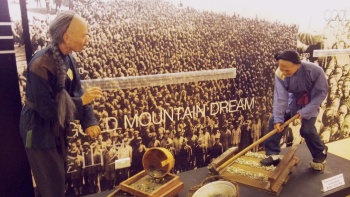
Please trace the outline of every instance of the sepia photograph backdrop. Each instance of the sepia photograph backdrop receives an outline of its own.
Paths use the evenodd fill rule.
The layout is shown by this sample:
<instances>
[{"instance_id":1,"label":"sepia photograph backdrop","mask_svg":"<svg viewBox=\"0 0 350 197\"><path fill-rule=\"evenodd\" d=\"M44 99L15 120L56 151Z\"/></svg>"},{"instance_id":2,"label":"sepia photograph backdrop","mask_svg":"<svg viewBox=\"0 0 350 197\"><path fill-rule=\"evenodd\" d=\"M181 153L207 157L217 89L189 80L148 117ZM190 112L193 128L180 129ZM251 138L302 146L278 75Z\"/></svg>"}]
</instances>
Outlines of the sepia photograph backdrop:
<instances>
[{"instance_id":1,"label":"sepia photograph backdrop","mask_svg":"<svg viewBox=\"0 0 350 197\"><path fill-rule=\"evenodd\" d=\"M21 95L24 102L26 81L26 60L25 48L29 46L33 54L39 50L45 48L49 42L48 28L51 21L60 11L73 10L87 20L89 25L90 42L83 52L73 54L76 59L83 86L100 86L104 93L103 97L93 102L93 108L102 132L98 139L94 140L88 138L78 121L71 123L71 129L67 137L68 144L67 155L68 166L66 196L86 195L112 189L121 182L143 170L142 157L147 148L158 147L167 148L175 158L174 174L206 166L215 158L233 146L242 150L267 133L267 124L272 111L274 71L278 67L273 55L285 49L295 49L300 53L303 60L314 62L324 69L330 84L330 93L321 107L316 126L322 140L326 143L349 137L350 127L350 65L349 54L314 56L314 50L348 49L350 44L350 14L349 5L343 1L309 3L304 1L297 1L287 4L276 0L265 2L257 0L238 1L220 0L62 0L27 0L25 12L21 12L19 0L8 0L11 14ZM304 142L299 132L300 121L296 120L289 125L281 142L281 147L295 146ZM25 42L23 35L23 13L28 17L30 42ZM231 75L222 74L225 69L235 72ZM261 151L263 146L254 147L251 151Z\"/></svg>"}]
</instances>

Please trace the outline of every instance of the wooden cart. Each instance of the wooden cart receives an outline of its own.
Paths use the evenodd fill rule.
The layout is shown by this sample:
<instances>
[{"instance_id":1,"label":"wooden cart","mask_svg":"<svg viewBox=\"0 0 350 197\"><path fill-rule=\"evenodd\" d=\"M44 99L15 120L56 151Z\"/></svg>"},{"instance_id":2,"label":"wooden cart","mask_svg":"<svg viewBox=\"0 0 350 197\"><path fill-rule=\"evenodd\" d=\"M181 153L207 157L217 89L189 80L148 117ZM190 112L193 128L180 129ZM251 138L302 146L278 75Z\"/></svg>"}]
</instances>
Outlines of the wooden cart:
<instances>
[{"instance_id":1,"label":"wooden cart","mask_svg":"<svg viewBox=\"0 0 350 197\"><path fill-rule=\"evenodd\" d=\"M132 184L145 176L148 176L146 172L145 171L141 171L141 172L121 183L120 186L121 190L125 191L135 196L140 197L172 197L177 195L184 187L184 185L180 180L178 176L168 173L165 178L169 179L169 180L156 190L148 192L141 190L143 189L133 187Z\"/></svg>"},{"instance_id":2,"label":"wooden cart","mask_svg":"<svg viewBox=\"0 0 350 197\"><path fill-rule=\"evenodd\" d=\"M282 191L283 185L287 183L291 174L295 171L297 165L300 163L300 159L294 155L298 146L292 146L286 154L281 156L282 158L279 164L273 170L262 167L259 163L260 159L246 156L246 153L259 144L276 133L278 131L273 130L263 137L240 152L236 154L234 149L230 149L211 162L208 166L209 171L209 175L219 175L228 179L239 183L248 186L258 189L277 195ZM296 115L287 121L283 124L284 128L286 126L294 120L300 116ZM237 162L238 158L243 160L246 162ZM250 163L256 163L259 165L247 165ZM261 152L262 156L266 153Z\"/></svg>"},{"instance_id":3,"label":"wooden cart","mask_svg":"<svg viewBox=\"0 0 350 197\"><path fill-rule=\"evenodd\" d=\"M180 191L184 189L184 184L180 181L179 176L170 173L174 165L175 161L172 155L168 150L164 148L157 147L148 149L142 158L144 170L122 182L119 186L121 190L138 197L172 197L177 195ZM163 172L160 174L155 174L151 173L151 168L155 168L159 172Z\"/></svg>"},{"instance_id":4,"label":"wooden cart","mask_svg":"<svg viewBox=\"0 0 350 197\"><path fill-rule=\"evenodd\" d=\"M236 163L235 162L225 168L220 170L219 174L227 179L231 180L244 185L265 191L272 194L278 195L282 191L283 185L287 183L291 174L296 170L296 166L299 164L300 160L298 157L294 156L297 147L293 145L287 153L287 154L283 155L281 161L276 167L273 171L265 170L266 169L257 168L247 165ZM259 173L264 175L269 178L266 180L256 179L240 174L233 173L227 170L231 168L243 169L248 174L257 174ZM257 161L260 159L244 156L240 157L249 160L253 161ZM209 175L216 175L209 171ZM222 163L222 161L215 161L218 163ZM221 158L221 160L225 160L225 158Z\"/></svg>"}]
</instances>

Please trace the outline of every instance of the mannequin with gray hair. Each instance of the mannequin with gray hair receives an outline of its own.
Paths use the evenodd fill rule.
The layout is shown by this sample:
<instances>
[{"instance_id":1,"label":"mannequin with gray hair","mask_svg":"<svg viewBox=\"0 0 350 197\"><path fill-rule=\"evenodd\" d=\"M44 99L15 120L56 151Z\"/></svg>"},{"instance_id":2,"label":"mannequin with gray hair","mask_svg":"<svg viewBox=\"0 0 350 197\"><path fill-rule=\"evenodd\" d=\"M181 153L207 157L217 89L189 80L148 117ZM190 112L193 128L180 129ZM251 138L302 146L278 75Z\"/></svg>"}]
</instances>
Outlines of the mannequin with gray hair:
<instances>
[{"instance_id":1,"label":"mannequin with gray hair","mask_svg":"<svg viewBox=\"0 0 350 197\"><path fill-rule=\"evenodd\" d=\"M96 138L101 133L91 105L90 104L94 99L102 97L102 89L95 87L83 90L81 86L80 78L75 61L71 53L82 51L89 41L88 28L86 21L78 15L70 11L66 11L58 14L49 27L49 32L51 36L51 42L48 47L36 53L32 58L28 65L27 72L26 103L21 112L20 125L20 132L37 187L41 196L64 197L65 187L66 132L69 128L70 121L78 120L86 134L91 138Z\"/></svg>"},{"instance_id":2,"label":"mannequin with gray hair","mask_svg":"<svg viewBox=\"0 0 350 197\"><path fill-rule=\"evenodd\" d=\"M58 15L50 27L49 32L52 40L49 47L50 47L53 54L53 58L57 71L57 76L58 92L56 96L56 100L58 104L58 118L59 124L63 127L66 122L69 122L74 119L75 106L71 98L68 93L64 88L66 79L66 74L67 70L64 62L61 56L61 53L58 45L63 41L63 36L69 25L74 15L73 11L68 13L64 15Z\"/></svg>"}]
</instances>

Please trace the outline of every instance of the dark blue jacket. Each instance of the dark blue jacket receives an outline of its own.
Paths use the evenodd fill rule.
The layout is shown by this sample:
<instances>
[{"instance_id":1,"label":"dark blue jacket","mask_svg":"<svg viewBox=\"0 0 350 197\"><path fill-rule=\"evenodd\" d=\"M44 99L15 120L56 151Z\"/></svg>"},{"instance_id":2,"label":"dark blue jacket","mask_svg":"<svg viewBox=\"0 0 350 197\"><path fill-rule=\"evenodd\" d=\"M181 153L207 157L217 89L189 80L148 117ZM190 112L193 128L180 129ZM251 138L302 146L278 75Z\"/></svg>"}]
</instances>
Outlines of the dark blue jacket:
<instances>
[{"instance_id":1,"label":"dark blue jacket","mask_svg":"<svg viewBox=\"0 0 350 197\"><path fill-rule=\"evenodd\" d=\"M56 68L53 62L52 53L47 47L35 54L28 65L27 72L26 95L26 99L28 102L22 109L20 121L20 133L24 143L27 148L32 148L45 149L56 148L57 134L55 134L54 126L56 125L58 120L57 111L57 103L55 99L58 90ZM97 121L94 115L91 104L83 107L81 97L84 92L81 86L80 77L76 67L76 63L71 55L64 56L62 55L67 66L66 89L76 106L76 119L79 120L84 130L88 127L93 125L97 125Z\"/></svg>"}]
</instances>

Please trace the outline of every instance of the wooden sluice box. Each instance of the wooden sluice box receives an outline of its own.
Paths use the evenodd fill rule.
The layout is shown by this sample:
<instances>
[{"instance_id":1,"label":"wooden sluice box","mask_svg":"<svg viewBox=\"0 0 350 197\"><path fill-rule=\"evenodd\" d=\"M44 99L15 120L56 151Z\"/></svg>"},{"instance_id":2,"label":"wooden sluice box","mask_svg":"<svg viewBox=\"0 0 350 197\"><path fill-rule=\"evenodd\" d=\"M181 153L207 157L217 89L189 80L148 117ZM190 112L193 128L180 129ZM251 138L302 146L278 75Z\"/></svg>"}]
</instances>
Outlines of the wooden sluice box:
<instances>
[{"instance_id":1,"label":"wooden sluice box","mask_svg":"<svg viewBox=\"0 0 350 197\"><path fill-rule=\"evenodd\" d=\"M290 176L295 170L300 161L298 157L294 156L297 148L296 146L292 146L289 150L285 155L281 155L281 159L280 163L276 166L263 166L260 164L260 160L266 157L264 152L249 152L243 153L238 157L236 159L232 160L235 154L236 149L230 149L226 151L221 155L210 163L208 167L209 171L209 175L219 175L229 180L251 187L268 192L269 193L277 195L281 192L284 184L286 184Z\"/></svg>"},{"instance_id":2,"label":"wooden sluice box","mask_svg":"<svg viewBox=\"0 0 350 197\"><path fill-rule=\"evenodd\" d=\"M158 147L156 148L151 148L147 150L142 159L144 170L124 181L120 185L121 190L138 197L172 197L177 195L184 188L184 184L180 181L179 176L170 173L170 172L174 166L175 160L171 153L167 149Z\"/></svg>"}]
</instances>

